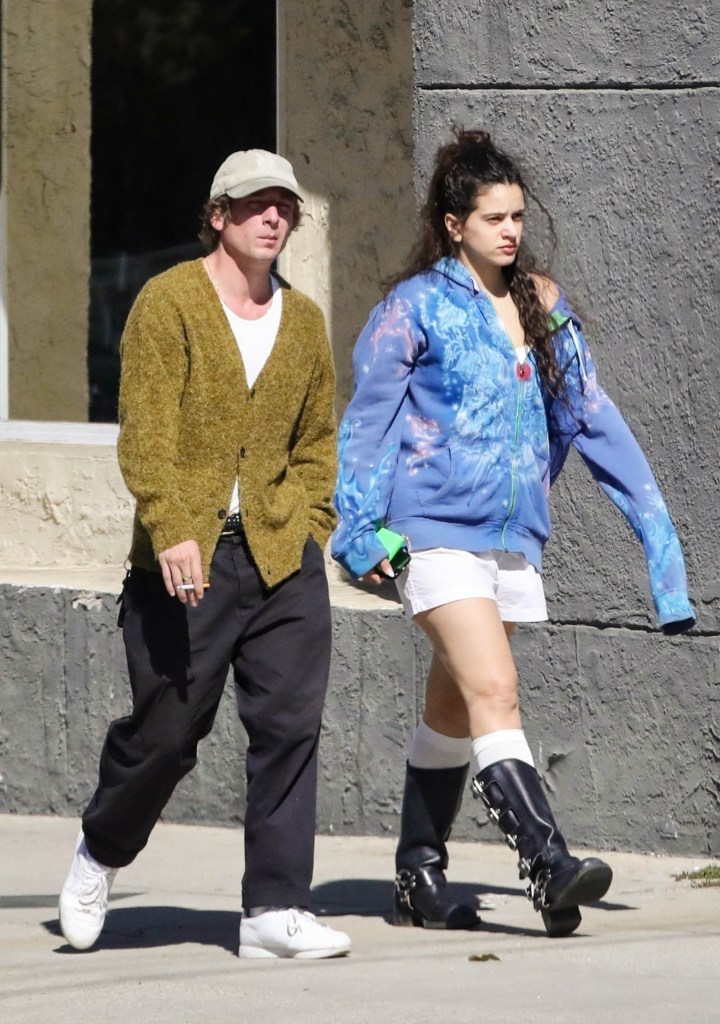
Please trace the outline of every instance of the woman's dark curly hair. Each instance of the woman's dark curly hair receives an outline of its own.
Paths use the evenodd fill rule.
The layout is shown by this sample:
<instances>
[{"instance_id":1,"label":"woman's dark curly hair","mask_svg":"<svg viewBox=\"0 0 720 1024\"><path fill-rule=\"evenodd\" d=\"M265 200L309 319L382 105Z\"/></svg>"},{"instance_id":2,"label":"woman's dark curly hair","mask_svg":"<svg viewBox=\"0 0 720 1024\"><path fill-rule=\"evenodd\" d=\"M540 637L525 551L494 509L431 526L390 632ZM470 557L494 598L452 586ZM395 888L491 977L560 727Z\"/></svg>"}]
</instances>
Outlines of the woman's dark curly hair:
<instances>
[{"instance_id":1,"label":"woman's dark curly hair","mask_svg":"<svg viewBox=\"0 0 720 1024\"><path fill-rule=\"evenodd\" d=\"M389 288L410 277L428 270L439 258L456 255L456 247L450 237L445 221L446 214L450 214L463 223L474 209L477 195L496 184L518 185L526 195L531 195L515 162L506 154L496 148L487 132L456 127L453 131L454 140L438 149L425 203L420 214L420 232L404 269L387 283ZM535 259L521 240L515 261L503 270L512 297L515 302L528 346L533 349L541 380L552 395L559 395L563 390L563 376L557 362L546 310L538 293L533 273L539 273ZM547 216L551 234L554 242L553 220L534 195L534 200ZM543 270L542 277L553 279Z\"/></svg>"}]
</instances>

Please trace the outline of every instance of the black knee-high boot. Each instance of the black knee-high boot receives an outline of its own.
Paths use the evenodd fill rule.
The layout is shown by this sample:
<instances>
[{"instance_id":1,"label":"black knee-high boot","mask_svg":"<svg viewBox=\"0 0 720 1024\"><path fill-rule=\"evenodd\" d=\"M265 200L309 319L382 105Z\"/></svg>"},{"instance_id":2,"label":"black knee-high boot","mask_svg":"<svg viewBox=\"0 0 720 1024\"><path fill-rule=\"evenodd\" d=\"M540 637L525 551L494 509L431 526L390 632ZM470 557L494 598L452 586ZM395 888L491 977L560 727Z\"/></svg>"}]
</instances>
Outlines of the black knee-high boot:
<instances>
[{"instance_id":1,"label":"black knee-high boot","mask_svg":"<svg viewBox=\"0 0 720 1024\"><path fill-rule=\"evenodd\" d=\"M474 795L480 797L485 804L490 818L502 831L509 846L518 853L520 878L529 878L528 897L542 916L549 936L568 935L580 925L581 917L578 906L598 900L605 894L612 880L612 872L609 866L598 858L578 859L570 854L547 801L540 779L534 767L517 760L509 759L500 761L485 768L475 777L472 787Z\"/></svg>"},{"instance_id":2,"label":"black knee-high boot","mask_svg":"<svg viewBox=\"0 0 720 1024\"><path fill-rule=\"evenodd\" d=\"M393 921L395 925L443 929L468 929L476 927L479 921L475 908L452 900L446 892L445 870L448 864L446 843L461 802L468 766L444 769L420 769L407 764L401 819L401 831L396 856L396 872Z\"/></svg>"}]
</instances>

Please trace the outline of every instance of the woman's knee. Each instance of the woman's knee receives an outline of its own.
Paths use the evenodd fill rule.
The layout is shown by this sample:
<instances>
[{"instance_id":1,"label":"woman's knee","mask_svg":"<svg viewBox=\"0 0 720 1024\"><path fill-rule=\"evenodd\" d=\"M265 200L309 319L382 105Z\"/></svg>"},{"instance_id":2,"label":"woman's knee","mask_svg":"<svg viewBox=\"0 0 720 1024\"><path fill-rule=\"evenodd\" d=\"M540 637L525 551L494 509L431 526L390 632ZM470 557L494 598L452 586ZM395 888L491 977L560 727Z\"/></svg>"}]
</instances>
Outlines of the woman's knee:
<instances>
[{"instance_id":1,"label":"woman's knee","mask_svg":"<svg viewBox=\"0 0 720 1024\"><path fill-rule=\"evenodd\" d=\"M516 673L501 674L480 680L465 693L469 709L479 706L491 709L497 713L508 714L516 712L518 708L518 678Z\"/></svg>"}]
</instances>

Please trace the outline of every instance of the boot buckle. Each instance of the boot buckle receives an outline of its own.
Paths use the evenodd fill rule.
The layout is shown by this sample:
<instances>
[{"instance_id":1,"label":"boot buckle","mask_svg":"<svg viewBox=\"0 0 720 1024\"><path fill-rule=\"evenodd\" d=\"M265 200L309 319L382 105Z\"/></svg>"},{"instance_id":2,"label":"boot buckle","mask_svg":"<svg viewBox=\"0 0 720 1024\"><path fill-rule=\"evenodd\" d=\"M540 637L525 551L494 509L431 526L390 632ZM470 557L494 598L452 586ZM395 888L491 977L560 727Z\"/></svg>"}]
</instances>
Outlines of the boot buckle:
<instances>
[{"instance_id":1,"label":"boot buckle","mask_svg":"<svg viewBox=\"0 0 720 1024\"><path fill-rule=\"evenodd\" d=\"M527 898L532 902L533 906L536 910L548 909L548 904L546 894L547 886L550 879L549 873L546 869L542 869L537 875L534 881L531 881L526 891Z\"/></svg>"},{"instance_id":2,"label":"boot buckle","mask_svg":"<svg viewBox=\"0 0 720 1024\"><path fill-rule=\"evenodd\" d=\"M474 798L482 798L485 803L488 803L484 795L484 786L475 775L471 783L471 792Z\"/></svg>"},{"instance_id":3,"label":"boot buckle","mask_svg":"<svg viewBox=\"0 0 720 1024\"><path fill-rule=\"evenodd\" d=\"M396 874L395 881L396 889L400 902L412 910L410 897L411 893L416 887L416 876L407 869L402 869Z\"/></svg>"},{"instance_id":4,"label":"boot buckle","mask_svg":"<svg viewBox=\"0 0 720 1024\"><path fill-rule=\"evenodd\" d=\"M486 793L483 783L479 781L477 777L474 777L471 784L471 791L474 798L480 798L485 805L488 817L493 824L499 825L501 813L492 806Z\"/></svg>"},{"instance_id":5,"label":"boot buckle","mask_svg":"<svg viewBox=\"0 0 720 1024\"><path fill-rule=\"evenodd\" d=\"M528 858L519 857L518 864L519 871L519 875L520 879L526 878L530 875L531 867L531 862L526 859Z\"/></svg>"},{"instance_id":6,"label":"boot buckle","mask_svg":"<svg viewBox=\"0 0 720 1024\"><path fill-rule=\"evenodd\" d=\"M512 851L518 853L518 863L519 877L521 880L526 878L531 874L532 863L527 858L522 856L519 851L520 835L507 834L505 838L506 843Z\"/></svg>"}]
</instances>

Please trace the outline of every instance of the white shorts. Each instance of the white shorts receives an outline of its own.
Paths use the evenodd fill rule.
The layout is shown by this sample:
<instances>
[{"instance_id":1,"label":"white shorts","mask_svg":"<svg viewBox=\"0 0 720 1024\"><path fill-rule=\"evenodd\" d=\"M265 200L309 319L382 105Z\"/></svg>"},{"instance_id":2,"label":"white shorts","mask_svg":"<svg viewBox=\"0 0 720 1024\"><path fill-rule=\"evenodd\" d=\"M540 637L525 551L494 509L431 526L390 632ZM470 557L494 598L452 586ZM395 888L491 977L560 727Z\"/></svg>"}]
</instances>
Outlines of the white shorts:
<instances>
[{"instance_id":1,"label":"white shorts","mask_svg":"<svg viewBox=\"0 0 720 1024\"><path fill-rule=\"evenodd\" d=\"M412 553L411 561L406 571L397 578L396 585L407 616L411 618L419 613L456 601L475 598L487 598L495 601L503 622L530 622L547 620L547 611L541 574L520 553L506 552L495 549L482 552L469 552L457 549L433 548Z\"/></svg>"}]
</instances>

